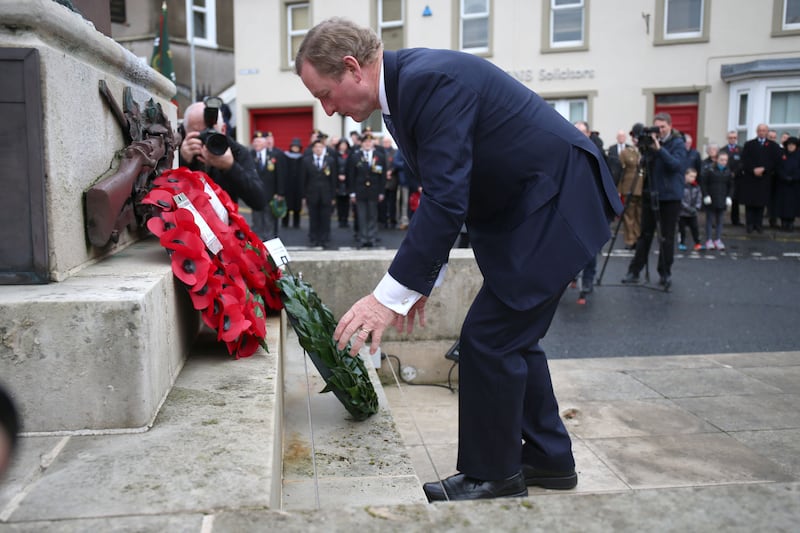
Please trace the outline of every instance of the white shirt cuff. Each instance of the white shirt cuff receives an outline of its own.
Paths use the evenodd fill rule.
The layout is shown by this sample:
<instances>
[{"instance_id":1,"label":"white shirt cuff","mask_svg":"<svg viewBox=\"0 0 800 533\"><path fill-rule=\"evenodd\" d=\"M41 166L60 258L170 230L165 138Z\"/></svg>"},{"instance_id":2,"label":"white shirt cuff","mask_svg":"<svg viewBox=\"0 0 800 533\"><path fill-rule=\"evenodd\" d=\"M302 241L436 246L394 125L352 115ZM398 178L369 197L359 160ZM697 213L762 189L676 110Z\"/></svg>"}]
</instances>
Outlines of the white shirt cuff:
<instances>
[{"instance_id":1,"label":"white shirt cuff","mask_svg":"<svg viewBox=\"0 0 800 533\"><path fill-rule=\"evenodd\" d=\"M417 292L402 285L387 272L374 290L373 294L379 302L399 314L405 316L413 305L422 297L422 294ZM447 263L441 268L434 286L437 287L443 283L444 275L447 268Z\"/></svg>"}]
</instances>

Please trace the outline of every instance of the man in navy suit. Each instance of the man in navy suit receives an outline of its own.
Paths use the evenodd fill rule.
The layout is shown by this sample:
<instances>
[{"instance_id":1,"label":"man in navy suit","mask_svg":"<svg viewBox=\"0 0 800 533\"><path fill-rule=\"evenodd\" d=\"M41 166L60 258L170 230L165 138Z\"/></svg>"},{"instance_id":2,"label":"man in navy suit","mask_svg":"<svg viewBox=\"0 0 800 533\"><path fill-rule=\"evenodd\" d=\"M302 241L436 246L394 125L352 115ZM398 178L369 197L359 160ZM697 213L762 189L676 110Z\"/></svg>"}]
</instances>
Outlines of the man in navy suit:
<instances>
[{"instance_id":1,"label":"man in navy suit","mask_svg":"<svg viewBox=\"0 0 800 533\"><path fill-rule=\"evenodd\" d=\"M371 353L377 351L384 329L393 323L398 330L412 331L415 319L424 327L424 305L432 290L443 278L449 253L465 222L484 283L467 314L460 336L460 396L458 474L423 486L429 501L527 496L527 485L572 489L577 482L570 438L560 418L544 352L538 343L547 330L564 289L610 237L608 220L622 209L612 178L597 147L536 94L484 59L454 51L419 49L385 51L374 31L335 17L318 24L306 35L295 60L297 74L328 115L339 113L361 122L378 108L405 158L407 169L421 179L423 197L388 272L372 293L355 303L340 319L334 334L341 350L352 340L351 351L354 355L372 334Z\"/></svg>"}]
</instances>

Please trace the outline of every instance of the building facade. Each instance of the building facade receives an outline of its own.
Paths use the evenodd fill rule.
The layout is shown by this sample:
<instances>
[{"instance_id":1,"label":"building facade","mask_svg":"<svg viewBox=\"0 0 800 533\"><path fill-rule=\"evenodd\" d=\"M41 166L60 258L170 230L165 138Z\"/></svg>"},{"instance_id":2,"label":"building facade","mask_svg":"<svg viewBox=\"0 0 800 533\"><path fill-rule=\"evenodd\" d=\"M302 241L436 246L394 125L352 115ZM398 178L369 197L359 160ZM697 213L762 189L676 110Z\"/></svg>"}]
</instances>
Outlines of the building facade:
<instances>
[{"instance_id":1,"label":"building facade","mask_svg":"<svg viewBox=\"0 0 800 533\"><path fill-rule=\"evenodd\" d=\"M726 130L739 130L741 142L754 135L756 125L764 121L777 130L797 134L800 129L800 0L574 0L352 0L348 2L279 0L236 0L234 16L236 99L240 141L247 142L255 128L275 131L278 146L286 148L294 136L306 144L313 127L337 137L364 127L343 116L328 117L293 72L293 56L308 29L328 16L343 16L377 30L387 49L425 47L461 50L485 57L545 98L570 121L586 120L608 144L619 130L629 131L634 122L650 123L655 112L670 111L676 128L692 135L698 148L710 141L724 142ZM379 114L368 120L373 130L382 131Z\"/></svg>"},{"instance_id":2,"label":"building facade","mask_svg":"<svg viewBox=\"0 0 800 533\"><path fill-rule=\"evenodd\" d=\"M234 81L234 0L109 0L111 37L149 64L153 54L154 42L158 34L163 3L167 8L167 26L177 91L176 99L180 117L185 108L193 101L211 95L223 95L226 102L233 98L226 95L233 92ZM87 16L92 6L101 3L94 0L79 0L74 4ZM188 39L193 34L195 39Z\"/></svg>"}]
</instances>

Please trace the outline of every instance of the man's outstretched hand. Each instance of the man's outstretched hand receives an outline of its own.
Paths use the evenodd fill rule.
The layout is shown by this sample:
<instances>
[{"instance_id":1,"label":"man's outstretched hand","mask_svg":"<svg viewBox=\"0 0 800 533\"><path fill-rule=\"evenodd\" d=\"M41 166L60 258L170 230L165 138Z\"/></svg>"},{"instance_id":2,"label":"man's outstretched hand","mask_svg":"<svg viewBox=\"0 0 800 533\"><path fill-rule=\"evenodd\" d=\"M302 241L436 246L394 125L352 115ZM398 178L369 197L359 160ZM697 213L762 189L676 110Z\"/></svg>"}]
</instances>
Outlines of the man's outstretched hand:
<instances>
[{"instance_id":1,"label":"man's outstretched hand","mask_svg":"<svg viewBox=\"0 0 800 533\"><path fill-rule=\"evenodd\" d=\"M398 332L402 333L404 329L410 334L413 330L414 318L418 316L420 327L425 325L424 309L426 297L420 298L410 310L407 316L400 315L379 302L373 294L369 294L356 302L341 318L334 332L334 339L337 343L338 349L343 350L346 346L348 341L353 338L349 354L355 356L371 334L370 354L374 354L379 348L383 333L388 325L394 324Z\"/></svg>"}]
</instances>

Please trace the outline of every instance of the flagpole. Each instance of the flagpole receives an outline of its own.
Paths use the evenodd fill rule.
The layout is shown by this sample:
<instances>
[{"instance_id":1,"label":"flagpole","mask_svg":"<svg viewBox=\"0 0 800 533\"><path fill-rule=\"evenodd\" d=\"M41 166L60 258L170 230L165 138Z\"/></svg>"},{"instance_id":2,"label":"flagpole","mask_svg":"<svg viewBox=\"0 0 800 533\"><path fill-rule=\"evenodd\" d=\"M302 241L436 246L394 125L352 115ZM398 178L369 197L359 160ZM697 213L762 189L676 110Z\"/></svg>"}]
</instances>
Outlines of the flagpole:
<instances>
[{"instance_id":1,"label":"flagpole","mask_svg":"<svg viewBox=\"0 0 800 533\"><path fill-rule=\"evenodd\" d=\"M189 36L190 52L191 85L191 103L196 102L196 73L194 31L194 17L193 6L194 0L186 0L186 11L187 15Z\"/></svg>"}]
</instances>

